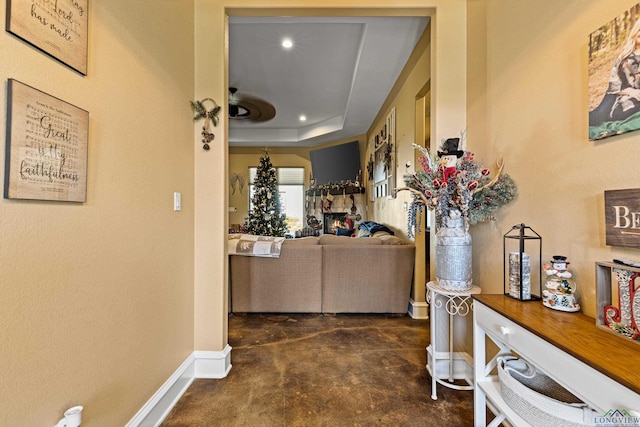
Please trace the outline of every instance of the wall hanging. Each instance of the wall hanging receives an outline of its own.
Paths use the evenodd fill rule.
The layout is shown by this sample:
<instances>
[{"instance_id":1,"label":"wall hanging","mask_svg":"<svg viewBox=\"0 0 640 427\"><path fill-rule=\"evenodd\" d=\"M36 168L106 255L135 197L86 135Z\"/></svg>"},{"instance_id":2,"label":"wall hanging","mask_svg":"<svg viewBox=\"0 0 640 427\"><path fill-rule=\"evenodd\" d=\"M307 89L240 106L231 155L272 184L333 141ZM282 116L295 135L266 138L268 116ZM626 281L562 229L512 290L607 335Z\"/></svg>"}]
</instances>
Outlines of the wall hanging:
<instances>
[{"instance_id":1,"label":"wall hanging","mask_svg":"<svg viewBox=\"0 0 640 427\"><path fill-rule=\"evenodd\" d=\"M372 136L369 145L369 152L373 154L373 159L372 172L369 171L370 182L369 183L372 200L383 197L391 198L395 198L395 151L396 147L395 126L396 122L395 113L395 107L392 107L386 118L385 122L375 135Z\"/></svg>"},{"instance_id":2,"label":"wall hanging","mask_svg":"<svg viewBox=\"0 0 640 427\"><path fill-rule=\"evenodd\" d=\"M5 175L4 198L84 202L86 198L88 130L89 116L88 112L13 79L8 80Z\"/></svg>"},{"instance_id":3,"label":"wall hanging","mask_svg":"<svg viewBox=\"0 0 640 427\"><path fill-rule=\"evenodd\" d=\"M87 75L88 23L88 0L58 1L26 0L7 0L7 9L6 30L84 75Z\"/></svg>"},{"instance_id":4,"label":"wall hanging","mask_svg":"<svg viewBox=\"0 0 640 427\"><path fill-rule=\"evenodd\" d=\"M640 129L640 100L638 96L640 89L640 81L637 77L638 67L638 56L635 52L640 48L640 44L637 40L640 30L640 9L640 4L636 4L590 34L588 44L589 137L591 141Z\"/></svg>"},{"instance_id":5,"label":"wall hanging","mask_svg":"<svg viewBox=\"0 0 640 427\"><path fill-rule=\"evenodd\" d=\"M622 190L608 190L604 192L605 211L606 245L636 248L640 248L640 189L624 189Z\"/></svg>"},{"instance_id":6,"label":"wall hanging","mask_svg":"<svg viewBox=\"0 0 640 427\"><path fill-rule=\"evenodd\" d=\"M219 121L218 115L221 109L221 108L212 98L206 98L201 101L190 101L191 108L194 113L194 120L205 119L201 134L202 136L203 150L210 150L210 144L213 140L215 136L211 131L210 122L215 128ZM207 101L213 103L213 107L208 111L204 104Z\"/></svg>"},{"instance_id":7,"label":"wall hanging","mask_svg":"<svg viewBox=\"0 0 640 427\"><path fill-rule=\"evenodd\" d=\"M229 179L232 192L231 194L234 195L236 191L236 188L239 187L239 191L242 196L243 192L243 189L245 185L246 177L247 176L241 173L233 172L230 175L230 179Z\"/></svg>"}]
</instances>

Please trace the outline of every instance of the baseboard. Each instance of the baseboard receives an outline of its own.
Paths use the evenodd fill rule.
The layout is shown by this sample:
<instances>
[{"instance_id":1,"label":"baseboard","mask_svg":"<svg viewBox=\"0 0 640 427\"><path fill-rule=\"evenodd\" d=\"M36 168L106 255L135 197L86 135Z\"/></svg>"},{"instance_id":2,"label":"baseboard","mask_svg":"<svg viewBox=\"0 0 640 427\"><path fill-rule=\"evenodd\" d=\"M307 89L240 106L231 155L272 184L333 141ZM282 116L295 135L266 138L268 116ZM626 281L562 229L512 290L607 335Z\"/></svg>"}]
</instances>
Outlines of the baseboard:
<instances>
[{"instance_id":1,"label":"baseboard","mask_svg":"<svg viewBox=\"0 0 640 427\"><path fill-rule=\"evenodd\" d=\"M196 361L195 366L195 378L218 379L226 377L232 367L230 358L231 348L228 344L225 349L219 352L211 351L195 351L194 353Z\"/></svg>"},{"instance_id":2,"label":"baseboard","mask_svg":"<svg viewBox=\"0 0 640 427\"><path fill-rule=\"evenodd\" d=\"M415 319L429 319L429 307L428 303L424 302L418 302L411 299L410 300L408 312L409 316Z\"/></svg>"},{"instance_id":3,"label":"baseboard","mask_svg":"<svg viewBox=\"0 0 640 427\"><path fill-rule=\"evenodd\" d=\"M159 425L166 417L191 384L195 378L220 379L226 377L231 369L230 357L231 348L228 344L225 349L219 352L211 351L194 351L180 366L128 423L125 427L154 427Z\"/></svg>"}]
</instances>

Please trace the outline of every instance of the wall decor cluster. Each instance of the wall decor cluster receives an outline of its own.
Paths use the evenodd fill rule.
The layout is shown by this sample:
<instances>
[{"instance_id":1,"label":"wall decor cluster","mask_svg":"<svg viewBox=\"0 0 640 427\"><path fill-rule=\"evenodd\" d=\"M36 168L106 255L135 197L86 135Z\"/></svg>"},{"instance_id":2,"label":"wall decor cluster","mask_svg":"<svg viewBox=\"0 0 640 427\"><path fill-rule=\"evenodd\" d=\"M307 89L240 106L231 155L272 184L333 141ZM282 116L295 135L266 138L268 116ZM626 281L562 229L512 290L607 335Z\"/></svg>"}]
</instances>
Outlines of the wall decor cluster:
<instances>
[{"instance_id":1,"label":"wall decor cluster","mask_svg":"<svg viewBox=\"0 0 640 427\"><path fill-rule=\"evenodd\" d=\"M84 75L87 75L88 25L88 0L7 0L7 7L6 30Z\"/></svg>"},{"instance_id":2,"label":"wall decor cluster","mask_svg":"<svg viewBox=\"0 0 640 427\"><path fill-rule=\"evenodd\" d=\"M395 117L395 107L393 107L388 114L384 124L381 129L372 136L369 143L369 152L373 153L373 164L369 163L368 167L370 182L370 192L371 202L377 198L386 197L392 198L395 197L395 163L396 137L395 126L396 122ZM370 168L374 171L372 175Z\"/></svg>"},{"instance_id":3,"label":"wall decor cluster","mask_svg":"<svg viewBox=\"0 0 640 427\"><path fill-rule=\"evenodd\" d=\"M89 123L89 112L84 110L13 79L9 79L8 84L4 198L82 202L86 201L88 127Z\"/></svg>"},{"instance_id":4,"label":"wall decor cluster","mask_svg":"<svg viewBox=\"0 0 640 427\"><path fill-rule=\"evenodd\" d=\"M190 101L191 108L194 113L194 120L205 119L205 122L202 128L202 141L204 150L210 150L210 144L216 136L211 131L210 123L214 127L216 127L219 121L218 115L221 109L221 108L212 98L206 98L201 101ZM213 108L208 111L203 102L206 102L209 101L213 104Z\"/></svg>"},{"instance_id":5,"label":"wall decor cluster","mask_svg":"<svg viewBox=\"0 0 640 427\"><path fill-rule=\"evenodd\" d=\"M632 92L640 89L640 81L637 77L638 63L638 56L634 53L640 46L636 41L640 30L640 4L636 4L590 34L588 42L589 140L596 140L640 129L640 100L636 99Z\"/></svg>"}]
</instances>

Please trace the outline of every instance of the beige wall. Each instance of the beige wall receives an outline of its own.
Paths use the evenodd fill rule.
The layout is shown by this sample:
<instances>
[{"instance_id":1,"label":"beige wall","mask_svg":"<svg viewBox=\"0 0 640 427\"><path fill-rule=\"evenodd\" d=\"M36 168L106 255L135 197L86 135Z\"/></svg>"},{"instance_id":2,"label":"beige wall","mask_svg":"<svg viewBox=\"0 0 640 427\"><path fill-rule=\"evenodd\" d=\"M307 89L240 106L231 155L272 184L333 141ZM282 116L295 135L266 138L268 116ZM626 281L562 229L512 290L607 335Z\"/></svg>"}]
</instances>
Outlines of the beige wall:
<instances>
[{"instance_id":1,"label":"beige wall","mask_svg":"<svg viewBox=\"0 0 640 427\"><path fill-rule=\"evenodd\" d=\"M372 126L373 133L379 130L383 125L387 115L392 107L395 107L396 127L396 171L395 182L396 188L404 186L405 163L410 160L413 164L414 150L411 144L415 142L415 135L416 119L415 114L417 97L429 79L430 57L430 49L424 49L420 54L418 60L396 94L389 103L390 107L384 110L384 116ZM371 204L370 209L375 221L386 224L399 234L406 236L407 228L406 213L403 208L403 203L411 200L410 194L406 192L399 192L397 198L378 197Z\"/></svg>"},{"instance_id":2,"label":"beige wall","mask_svg":"<svg viewBox=\"0 0 640 427\"><path fill-rule=\"evenodd\" d=\"M13 78L90 111L87 202L73 203L0 199L0 367L4 375L0 383L0 426L52 426L62 417L63 411L76 404L84 405L83 426L123 426L193 351L193 208L194 204L193 169L194 140L192 118L188 102L194 94L193 3L189 0L90 1L88 74L85 78L4 31L0 35L0 80L0 134L4 140L6 121L6 79ZM173 191L182 192L182 212L172 212ZM5 20L5 0L0 3L0 22ZM4 164L4 150L0 150L0 164Z\"/></svg>"},{"instance_id":3,"label":"beige wall","mask_svg":"<svg viewBox=\"0 0 640 427\"><path fill-rule=\"evenodd\" d=\"M587 44L589 34L638 2L618 0L526 1L491 0L469 2L468 115L468 146L488 163L500 156L504 156L507 171L512 175L519 188L519 199L498 213L496 224L489 223L473 226L474 278L486 293L502 293L502 237L514 224L525 223L542 235L544 261L557 254L567 255L582 297L583 311L590 316L595 316L595 261L609 261L615 257L638 259L638 250L606 246L603 192L612 189L636 188L640 175L637 163L640 153L640 133L634 132L596 142L588 141Z\"/></svg>"},{"instance_id":4,"label":"beige wall","mask_svg":"<svg viewBox=\"0 0 640 427\"><path fill-rule=\"evenodd\" d=\"M428 27L421 39L395 85L384 104L379 115L370 128L369 135L376 135L384 125L391 108L395 108L396 128L395 187L400 188L404 186L405 163L409 161L414 165L415 150L412 145L415 141L424 146L424 140L416 138L416 129L420 129L423 135L424 115L421 123L416 116L417 99L425 97L424 91L430 79L431 58L430 39L429 35L432 28ZM397 236L407 236L407 212L404 208L405 202L408 206L411 202L410 192L397 192L397 198L380 197L369 203L368 208L372 220L389 226ZM416 247L416 259L414 279L414 284L411 295L415 302L425 302L425 284L427 275L425 259L425 238L420 235L415 239ZM367 152L367 160L371 153Z\"/></svg>"}]
</instances>

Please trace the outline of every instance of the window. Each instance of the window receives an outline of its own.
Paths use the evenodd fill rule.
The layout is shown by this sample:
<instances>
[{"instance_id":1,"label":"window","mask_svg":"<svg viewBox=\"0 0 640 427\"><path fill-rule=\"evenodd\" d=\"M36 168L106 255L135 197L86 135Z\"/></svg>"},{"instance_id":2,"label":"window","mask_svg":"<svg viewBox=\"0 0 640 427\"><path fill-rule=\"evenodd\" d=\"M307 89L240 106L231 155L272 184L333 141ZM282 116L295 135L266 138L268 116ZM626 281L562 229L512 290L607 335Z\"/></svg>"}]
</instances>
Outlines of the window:
<instances>
[{"instance_id":1,"label":"window","mask_svg":"<svg viewBox=\"0 0 640 427\"><path fill-rule=\"evenodd\" d=\"M304 227L304 202L305 198L304 183L305 170L301 167L282 167L276 168L278 183L278 188L282 210L286 215L286 221L289 228L289 233L294 233ZM256 166L249 169L249 211L253 208L252 203L254 192L254 182L257 171Z\"/></svg>"}]
</instances>

